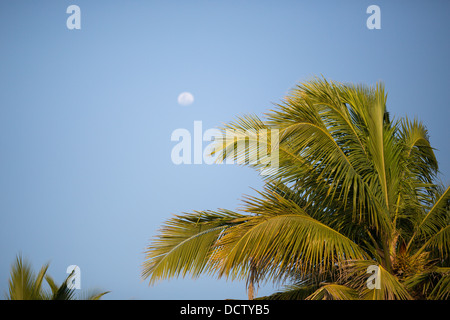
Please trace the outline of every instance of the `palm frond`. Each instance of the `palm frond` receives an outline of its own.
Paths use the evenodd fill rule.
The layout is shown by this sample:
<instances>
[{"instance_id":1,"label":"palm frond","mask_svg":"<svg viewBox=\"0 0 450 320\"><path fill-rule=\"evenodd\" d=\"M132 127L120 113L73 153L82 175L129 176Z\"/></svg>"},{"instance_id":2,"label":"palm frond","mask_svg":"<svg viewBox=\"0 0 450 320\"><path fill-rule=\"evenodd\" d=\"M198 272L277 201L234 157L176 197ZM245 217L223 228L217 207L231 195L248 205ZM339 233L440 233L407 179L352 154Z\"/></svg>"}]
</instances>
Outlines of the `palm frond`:
<instances>
[{"instance_id":1,"label":"palm frond","mask_svg":"<svg viewBox=\"0 0 450 320\"><path fill-rule=\"evenodd\" d=\"M428 299L437 300L446 300L450 299L450 268L441 268L439 269L435 270L441 274L441 277L439 281L435 286L433 290L430 294L428 298Z\"/></svg>"},{"instance_id":2,"label":"palm frond","mask_svg":"<svg viewBox=\"0 0 450 320\"><path fill-rule=\"evenodd\" d=\"M47 275L46 279L50 286L52 290L52 295L51 300L74 300L75 298L75 289L70 289L67 283L67 282L73 274L74 270L72 272L60 286L56 286L56 285L52 277L48 276Z\"/></svg>"},{"instance_id":3,"label":"palm frond","mask_svg":"<svg viewBox=\"0 0 450 320\"><path fill-rule=\"evenodd\" d=\"M102 297L107 294L111 292L109 291L102 291L98 289L92 289L84 292L80 292L77 296L78 300L101 300Z\"/></svg>"},{"instance_id":4,"label":"palm frond","mask_svg":"<svg viewBox=\"0 0 450 320\"><path fill-rule=\"evenodd\" d=\"M352 241L335 230L312 218L297 208L296 212L276 215L255 216L248 219L248 221L228 229L218 242L219 251L215 254L219 261L220 275L241 279L248 273L251 263L256 263L260 272L269 278L279 281L283 280L292 273L325 273L333 264L346 259L362 259L365 255L359 246Z\"/></svg>"},{"instance_id":5,"label":"palm frond","mask_svg":"<svg viewBox=\"0 0 450 320\"><path fill-rule=\"evenodd\" d=\"M42 285L42 280L48 268L48 265L43 266L38 275L34 274L31 264L20 255L17 255L14 263L11 267L10 278L8 282L8 293L5 297L10 300L39 300L43 298Z\"/></svg>"},{"instance_id":6,"label":"palm frond","mask_svg":"<svg viewBox=\"0 0 450 320\"><path fill-rule=\"evenodd\" d=\"M342 266L342 273L338 282L353 288L358 291L360 295L360 299L367 300L410 300L412 297L405 286L398 279L398 278L385 269L383 266L372 260L348 260ZM376 268L376 275L372 275L368 273L370 265ZM374 288L368 286L368 282L372 280L370 276L374 276L375 286Z\"/></svg>"},{"instance_id":7,"label":"palm frond","mask_svg":"<svg viewBox=\"0 0 450 320\"><path fill-rule=\"evenodd\" d=\"M232 225L239 222L244 216L228 210L222 210L220 211L202 211L189 214L175 216L167 222L160 231L160 233L148 247L146 253L146 260L143 265L142 277L145 279L149 277L150 285L158 280L181 275L184 276L189 272L193 277L197 277L207 268L210 261L210 257L214 250L214 245L224 231Z\"/></svg>"},{"instance_id":8,"label":"palm frond","mask_svg":"<svg viewBox=\"0 0 450 320\"><path fill-rule=\"evenodd\" d=\"M255 300L304 300L314 292L318 288L318 284L309 284L302 283L296 284L286 286L281 290L270 295L256 298Z\"/></svg>"},{"instance_id":9,"label":"palm frond","mask_svg":"<svg viewBox=\"0 0 450 320\"><path fill-rule=\"evenodd\" d=\"M330 284L324 284L318 289L306 298L306 300L358 300L358 292L352 288L342 285L332 283Z\"/></svg>"},{"instance_id":10,"label":"palm frond","mask_svg":"<svg viewBox=\"0 0 450 320\"><path fill-rule=\"evenodd\" d=\"M448 226L450 217L450 187L448 187L437 200L433 206L423 218L418 225L412 237L411 237L409 245L411 244L414 239L416 235L424 235L429 237L437 234L443 229ZM441 234L445 236L445 232Z\"/></svg>"}]
</instances>

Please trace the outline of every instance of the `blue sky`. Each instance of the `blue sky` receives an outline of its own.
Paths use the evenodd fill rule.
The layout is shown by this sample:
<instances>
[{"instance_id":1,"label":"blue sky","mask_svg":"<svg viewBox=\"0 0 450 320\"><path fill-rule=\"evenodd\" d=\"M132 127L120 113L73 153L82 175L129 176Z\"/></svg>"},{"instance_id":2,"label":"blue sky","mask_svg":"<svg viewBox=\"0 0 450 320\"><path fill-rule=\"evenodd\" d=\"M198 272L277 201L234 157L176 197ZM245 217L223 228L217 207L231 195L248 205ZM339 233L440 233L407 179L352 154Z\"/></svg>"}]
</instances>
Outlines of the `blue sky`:
<instances>
[{"instance_id":1,"label":"blue sky","mask_svg":"<svg viewBox=\"0 0 450 320\"><path fill-rule=\"evenodd\" d=\"M247 113L264 114L297 83L320 75L336 81L372 84L383 80L388 92L388 108L393 116L417 117L426 124L440 164L442 182L450 185L449 106L447 96L450 85L450 30L448 22L450 1L93 1L70 0L58 1L10 1L0 2L0 254L0 293L7 289L10 265L19 251L32 262L36 270L50 261L49 273L60 283L65 279L67 266L75 264L81 268L81 289L98 288L112 291L104 299L209 299L246 298L244 283L202 278L164 281L150 287L140 277L145 248L162 223L172 215L195 210L223 208L237 209L244 194L252 194L263 185L257 173L246 167L219 165L174 165L171 160L171 150L177 144L169 139L174 129L185 128L193 132L194 120L202 121L204 131ZM81 8L81 30L68 30L66 8L73 3ZM381 8L381 30L368 30L366 8L374 3ZM184 91L192 92L196 100L190 106L179 106L177 96ZM273 287L260 288L259 294L271 293Z\"/></svg>"}]
</instances>

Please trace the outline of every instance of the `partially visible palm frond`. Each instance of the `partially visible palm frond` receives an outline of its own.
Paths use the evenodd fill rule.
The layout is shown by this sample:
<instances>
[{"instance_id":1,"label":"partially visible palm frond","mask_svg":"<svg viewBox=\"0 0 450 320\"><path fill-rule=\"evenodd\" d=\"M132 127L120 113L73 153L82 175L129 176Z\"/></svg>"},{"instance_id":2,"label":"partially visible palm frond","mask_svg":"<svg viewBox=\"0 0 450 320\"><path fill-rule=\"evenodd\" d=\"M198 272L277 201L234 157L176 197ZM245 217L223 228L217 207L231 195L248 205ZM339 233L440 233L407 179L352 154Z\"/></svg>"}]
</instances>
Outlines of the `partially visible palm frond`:
<instances>
[{"instance_id":1,"label":"partially visible palm frond","mask_svg":"<svg viewBox=\"0 0 450 320\"><path fill-rule=\"evenodd\" d=\"M142 274L143 278L150 277L149 282L153 283L158 280L181 275L185 276L189 272L194 277L199 276L210 264L210 257L214 249L214 244L227 228L243 219L243 215L227 210L220 211L202 211L175 217L169 220L160 231L160 233L148 247L146 253L146 260L143 265L143 270Z\"/></svg>"}]
</instances>

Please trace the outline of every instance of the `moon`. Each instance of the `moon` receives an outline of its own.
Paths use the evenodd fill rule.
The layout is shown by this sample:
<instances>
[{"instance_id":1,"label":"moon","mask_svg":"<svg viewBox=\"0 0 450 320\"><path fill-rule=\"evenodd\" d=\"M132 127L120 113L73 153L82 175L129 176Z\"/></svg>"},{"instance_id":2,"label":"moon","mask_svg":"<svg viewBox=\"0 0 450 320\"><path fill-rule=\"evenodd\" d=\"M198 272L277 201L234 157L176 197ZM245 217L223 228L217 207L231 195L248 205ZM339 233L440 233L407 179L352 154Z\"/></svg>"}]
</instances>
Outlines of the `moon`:
<instances>
[{"instance_id":1,"label":"moon","mask_svg":"<svg viewBox=\"0 0 450 320\"><path fill-rule=\"evenodd\" d=\"M189 92L182 92L178 97L178 103L181 105L186 106L191 104L194 102L194 98L192 94Z\"/></svg>"}]
</instances>

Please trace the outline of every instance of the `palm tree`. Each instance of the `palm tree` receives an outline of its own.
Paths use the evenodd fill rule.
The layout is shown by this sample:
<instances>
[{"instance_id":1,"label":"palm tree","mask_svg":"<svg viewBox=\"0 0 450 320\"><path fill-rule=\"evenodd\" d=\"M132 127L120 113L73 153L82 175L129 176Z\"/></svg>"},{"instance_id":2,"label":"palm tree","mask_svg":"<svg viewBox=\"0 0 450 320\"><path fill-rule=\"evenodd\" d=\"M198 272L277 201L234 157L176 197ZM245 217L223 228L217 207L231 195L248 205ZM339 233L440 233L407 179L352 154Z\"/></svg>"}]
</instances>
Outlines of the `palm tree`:
<instances>
[{"instance_id":1,"label":"palm tree","mask_svg":"<svg viewBox=\"0 0 450 320\"><path fill-rule=\"evenodd\" d=\"M49 266L49 264L45 264L40 270L37 275L34 273L31 265L28 261L24 260L21 255L18 255L15 262L11 268L10 278L8 282L8 291L5 295L7 300L72 300L76 299L75 294L75 289L71 289L67 286L67 282L72 274L70 274L64 282L58 287L52 277L46 274ZM102 296L109 292L90 292L81 296L83 300L100 300ZM50 291L44 289L42 286L44 277L50 287Z\"/></svg>"},{"instance_id":2,"label":"palm tree","mask_svg":"<svg viewBox=\"0 0 450 320\"><path fill-rule=\"evenodd\" d=\"M241 117L221 128L223 133L232 131L235 136L217 140L215 152L220 162L226 159L247 159L244 164L261 171L269 169L266 161L247 161L260 147L251 140L267 141L267 147L277 148L279 160L278 169L265 176L265 187L257 196L246 196L243 200L243 208L238 212L228 210L198 211L175 216L167 221L147 248L142 275L151 284L162 279L190 274L193 278L205 273L215 276L247 281L249 298L253 298L255 286L268 281L288 286L265 299L449 299L450 290L449 250L450 246L450 189L437 184L438 165L424 125L420 121L406 118L394 120L386 110L386 92L381 82L372 87L339 83L320 78L296 85L287 97L266 115L265 121L253 115ZM368 284L370 266L376 266L378 286L372 290ZM268 138L266 132L277 129L279 133L278 141ZM245 140L247 145L236 152L238 143Z\"/></svg>"}]
</instances>

